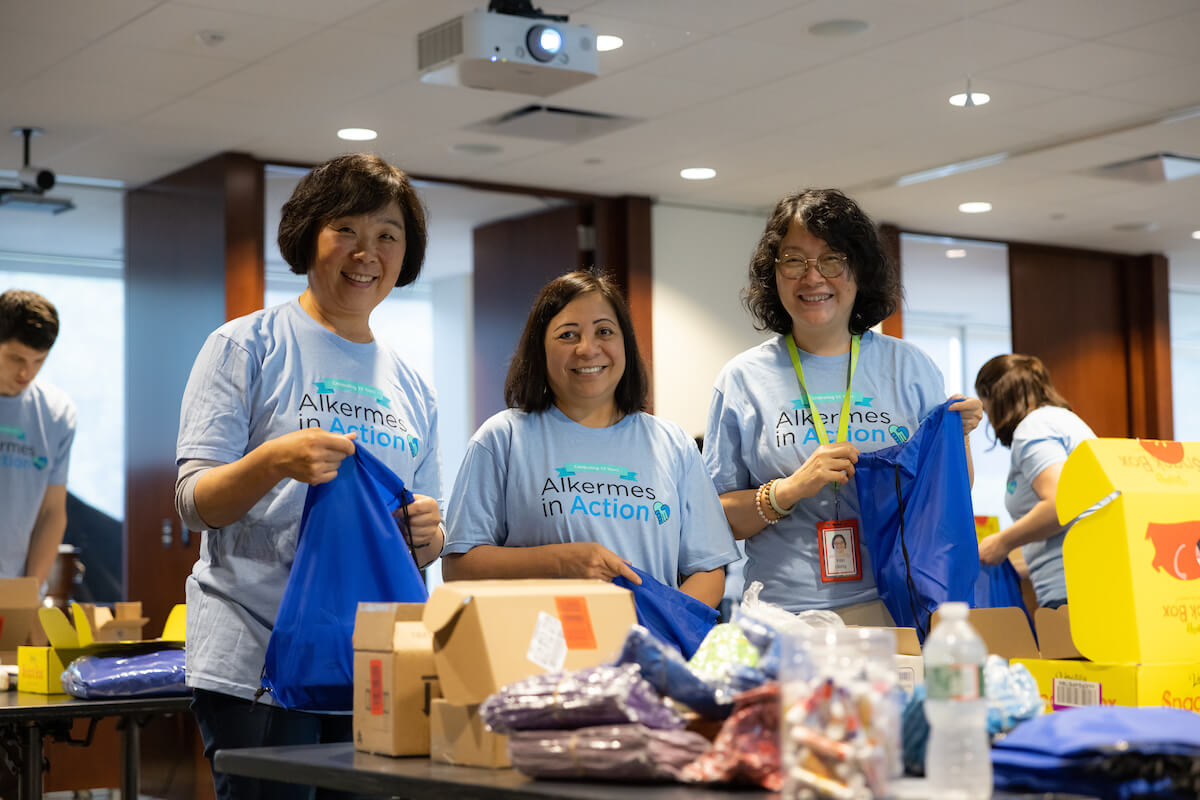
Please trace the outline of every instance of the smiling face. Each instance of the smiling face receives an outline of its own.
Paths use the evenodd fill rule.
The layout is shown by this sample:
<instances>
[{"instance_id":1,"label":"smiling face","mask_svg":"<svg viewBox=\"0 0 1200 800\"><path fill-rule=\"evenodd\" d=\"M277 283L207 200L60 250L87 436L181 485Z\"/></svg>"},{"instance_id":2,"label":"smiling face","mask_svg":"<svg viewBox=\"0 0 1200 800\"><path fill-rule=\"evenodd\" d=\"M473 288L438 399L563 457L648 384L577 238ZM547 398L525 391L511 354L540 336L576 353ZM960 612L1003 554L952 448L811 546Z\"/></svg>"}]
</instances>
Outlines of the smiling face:
<instances>
[{"instance_id":1,"label":"smiling face","mask_svg":"<svg viewBox=\"0 0 1200 800\"><path fill-rule=\"evenodd\" d=\"M838 278L827 278L821 275L813 261L800 278L790 279L776 271L776 286L782 304L792 320L792 331L798 345L807 351L820 353L832 343L838 347L849 340L849 323L857 292L857 286L849 264ZM779 256L792 252L808 259L816 259L833 251L825 241L813 235L797 220L793 220L779 246Z\"/></svg>"},{"instance_id":2,"label":"smiling face","mask_svg":"<svg viewBox=\"0 0 1200 800\"><path fill-rule=\"evenodd\" d=\"M403 264L405 253L404 215L399 206L393 202L378 211L332 219L318 231L313 262L307 272L309 288L306 295L314 308L305 307L323 324L347 338L360 338L353 335L366 329L371 311L384 300L395 285Z\"/></svg>"},{"instance_id":3,"label":"smiling face","mask_svg":"<svg viewBox=\"0 0 1200 800\"><path fill-rule=\"evenodd\" d=\"M604 425L610 424L616 413L615 390L625 372L625 342L615 311L607 299L599 292L589 292L575 298L550 320L545 335L547 378L557 406L577 423L589 418Z\"/></svg>"}]
</instances>

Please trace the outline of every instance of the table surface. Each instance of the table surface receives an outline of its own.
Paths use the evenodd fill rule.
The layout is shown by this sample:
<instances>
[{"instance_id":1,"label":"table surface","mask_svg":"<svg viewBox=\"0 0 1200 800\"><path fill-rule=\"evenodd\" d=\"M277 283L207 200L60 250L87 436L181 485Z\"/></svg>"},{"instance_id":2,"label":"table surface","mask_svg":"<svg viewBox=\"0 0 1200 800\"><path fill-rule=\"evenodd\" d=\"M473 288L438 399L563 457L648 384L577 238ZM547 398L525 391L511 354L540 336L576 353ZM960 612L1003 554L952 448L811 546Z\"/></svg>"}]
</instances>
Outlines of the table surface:
<instances>
[{"instance_id":1,"label":"table surface","mask_svg":"<svg viewBox=\"0 0 1200 800\"><path fill-rule=\"evenodd\" d=\"M608 800L628 790L636 791L638 800L765 800L778 796L759 789L719 788L673 784L628 784L558 781L535 781L511 769L492 769L458 766L432 762L426 757L393 758L354 751L352 743L219 750L215 755L215 770L255 778L281 780L356 793L399 796L409 800L442 800L449 796L462 800Z\"/></svg>"},{"instance_id":2,"label":"table surface","mask_svg":"<svg viewBox=\"0 0 1200 800\"><path fill-rule=\"evenodd\" d=\"M9 691L0 693L0 722L37 721L60 719L83 718L94 716L128 716L148 713L160 714L190 711L191 695L155 697L86 700L63 694L49 695Z\"/></svg>"}]
</instances>

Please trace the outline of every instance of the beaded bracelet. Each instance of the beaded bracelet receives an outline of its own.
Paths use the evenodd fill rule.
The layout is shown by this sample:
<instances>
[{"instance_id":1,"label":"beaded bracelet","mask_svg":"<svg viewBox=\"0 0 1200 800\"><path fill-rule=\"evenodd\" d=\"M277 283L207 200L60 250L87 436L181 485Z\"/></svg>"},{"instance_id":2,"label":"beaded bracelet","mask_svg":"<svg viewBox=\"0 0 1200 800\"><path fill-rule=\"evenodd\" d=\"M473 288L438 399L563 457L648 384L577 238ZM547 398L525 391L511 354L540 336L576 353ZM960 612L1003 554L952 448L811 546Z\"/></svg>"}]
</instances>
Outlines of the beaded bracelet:
<instances>
[{"instance_id":1,"label":"beaded bracelet","mask_svg":"<svg viewBox=\"0 0 1200 800\"><path fill-rule=\"evenodd\" d=\"M769 503L771 507L781 518L792 513L794 507L785 510L778 504L776 496L776 489L777 479L773 479L766 484L769 486L768 497Z\"/></svg>"},{"instance_id":2,"label":"beaded bracelet","mask_svg":"<svg viewBox=\"0 0 1200 800\"><path fill-rule=\"evenodd\" d=\"M758 514L762 520L767 525L774 525L778 523L778 518L773 520L768 518L764 511L763 496L768 492L768 484L761 484L756 493L755 506Z\"/></svg>"}]
</instances>

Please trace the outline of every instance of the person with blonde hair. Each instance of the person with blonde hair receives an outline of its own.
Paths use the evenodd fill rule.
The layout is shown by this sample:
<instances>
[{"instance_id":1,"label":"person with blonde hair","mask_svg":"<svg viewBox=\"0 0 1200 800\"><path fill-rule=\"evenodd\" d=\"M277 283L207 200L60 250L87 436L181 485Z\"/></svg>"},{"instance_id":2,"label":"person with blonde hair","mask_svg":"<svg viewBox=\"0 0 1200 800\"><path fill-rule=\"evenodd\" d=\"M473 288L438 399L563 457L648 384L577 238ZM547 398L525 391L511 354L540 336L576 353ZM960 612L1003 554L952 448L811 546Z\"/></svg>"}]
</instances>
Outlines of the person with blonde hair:
<instances>
[{"instance_id":1,"label":"person with blonde hair","mask_svg":"<svg viewBox=\"0 0 1200 800\"><path fill-rule=\"evenodd\" d=\"M1006 485L1005 506L1014 524L984 539L979 546L981 563L1000 564L1019 546L1030 573L1039 606L1055 608L1064 604L1067 598L1061 548L1069 525L1059 525L1055 500L1059 476L1067 457L1080 443L1096 436L1089 426L1071 410L1069 403L1054 387L1048 370L1036 355L1008 354L993 357L980 368L974 386L999 443L1011 451L1011 463Z\"/></svg>"}]
</instances>

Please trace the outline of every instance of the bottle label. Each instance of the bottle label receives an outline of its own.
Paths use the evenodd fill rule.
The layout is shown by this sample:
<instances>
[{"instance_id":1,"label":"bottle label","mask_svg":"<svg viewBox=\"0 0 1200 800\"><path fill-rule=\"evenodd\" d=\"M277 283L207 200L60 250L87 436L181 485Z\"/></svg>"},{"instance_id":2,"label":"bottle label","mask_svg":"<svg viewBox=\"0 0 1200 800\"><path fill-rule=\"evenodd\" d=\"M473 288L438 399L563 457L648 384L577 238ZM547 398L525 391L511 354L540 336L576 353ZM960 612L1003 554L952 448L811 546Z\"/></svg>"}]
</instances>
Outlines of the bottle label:
<instances>
[{"instance_id":1,"label":"bottle label","mask_svg":"<svg viewBox=\"0 0 1200 800\"><path fill-rule=\"evenodd\" d=\"M949 664L928 667L925 676L926 693L929 700L944 700L967 701L977 700L984 696L983 667L973 664Z\"/></svg>"}]
</instances>

